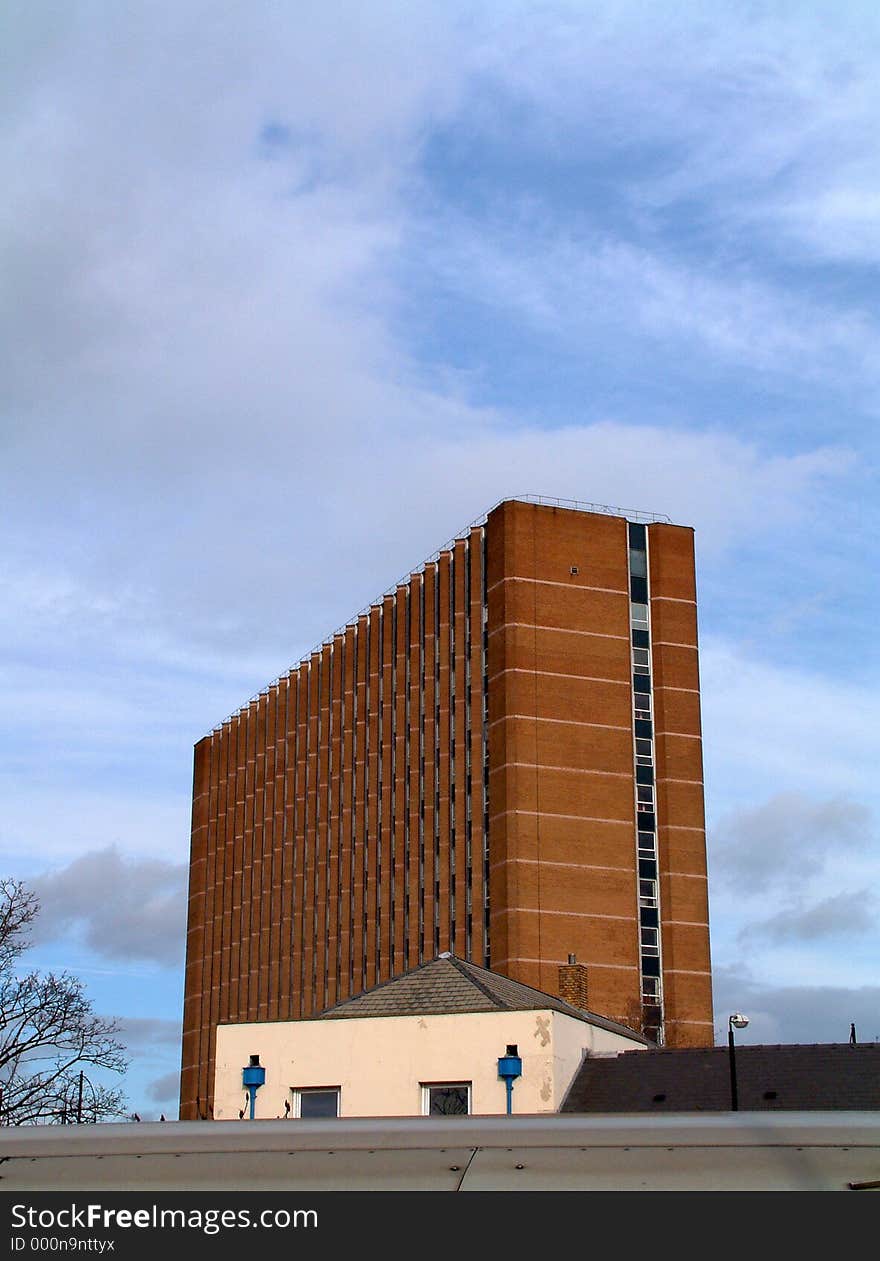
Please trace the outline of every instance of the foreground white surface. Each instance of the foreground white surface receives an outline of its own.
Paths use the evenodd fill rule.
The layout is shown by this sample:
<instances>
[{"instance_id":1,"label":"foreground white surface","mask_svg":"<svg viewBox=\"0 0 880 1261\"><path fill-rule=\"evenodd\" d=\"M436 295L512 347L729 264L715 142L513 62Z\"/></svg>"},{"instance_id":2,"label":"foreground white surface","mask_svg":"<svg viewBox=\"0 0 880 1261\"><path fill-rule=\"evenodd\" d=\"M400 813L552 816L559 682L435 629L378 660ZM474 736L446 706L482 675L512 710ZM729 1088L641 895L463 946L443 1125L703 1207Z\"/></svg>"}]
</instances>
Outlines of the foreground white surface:
<instances>
[{"instance_id":1,"label":"foreground white surface","mask_svg":"<svg viewBox=\"0 0 880 1261\"><path fill-rule=\"evenodd\" d=\"M880 1112L741 1113L735 1114L612 1115L370 1119L311 1121L217 1122L10 1128L0 1131L0 1190L342 1190L611 1190L615 1189L846 1190L853 1183L880 1180Z\"/></svg>"}]
</instances>

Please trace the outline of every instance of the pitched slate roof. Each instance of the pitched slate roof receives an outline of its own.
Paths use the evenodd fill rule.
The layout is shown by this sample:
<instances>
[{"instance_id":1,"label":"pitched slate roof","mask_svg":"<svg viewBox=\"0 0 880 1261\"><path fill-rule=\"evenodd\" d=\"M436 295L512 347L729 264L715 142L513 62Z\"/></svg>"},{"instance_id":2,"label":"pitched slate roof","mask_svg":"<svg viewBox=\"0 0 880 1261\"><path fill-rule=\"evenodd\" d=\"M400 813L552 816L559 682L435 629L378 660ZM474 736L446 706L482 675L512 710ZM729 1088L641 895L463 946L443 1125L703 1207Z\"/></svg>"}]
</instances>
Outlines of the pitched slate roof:
<instances>
[{"instance_id":1,"label":"pitched slate roof","mask_svg":"<svg viewBox=\"0 0 880 1261\"><path fill-rule=\"evenodd\" d=\"M313 1019L335 1019L489 1012L498 1011L553 1010L646 1045L651 1045L643 1036L618 1023L572 1005L559 998L449 954L443 954L396 978L378 985L355 997L343 1001L317 1014Z\"/></svg>"},{"instance_id":2,"label":"pitched slate roof","mask_svg":"<svg viewBox=\"0 0 880 1261\"><path fill-rule=\"evenodd\" d=\"M727 1111L730 1107L730 1078L727 1046L701 1048L653 1049L647 1052L625 1052L613 1058L586 1058L575 1077L560 1110L564 1112L591 1113L698 1111ZM735 1048L738 1099L740 1110L880 1110L880 1044L837 1044L746 1045Z\"/></svg>"}]
</instances>

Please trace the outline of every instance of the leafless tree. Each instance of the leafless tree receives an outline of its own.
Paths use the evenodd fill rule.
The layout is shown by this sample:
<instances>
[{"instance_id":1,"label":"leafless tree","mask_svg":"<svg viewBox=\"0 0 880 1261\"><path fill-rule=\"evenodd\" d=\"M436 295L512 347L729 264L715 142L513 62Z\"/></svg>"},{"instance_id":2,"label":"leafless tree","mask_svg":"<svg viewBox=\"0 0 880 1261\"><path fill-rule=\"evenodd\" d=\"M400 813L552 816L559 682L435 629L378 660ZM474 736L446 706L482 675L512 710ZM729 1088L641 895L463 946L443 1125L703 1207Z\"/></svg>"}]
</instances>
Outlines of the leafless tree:
<instances>
[{"instance_id":1,"label":"leafless tree","mask_svg":"<svg viewBox=\"0 0 880 1261\"><path fill-rule=\"evenodd\" d=\"M20 972L16 964L29 945L29 927L39 912L39 902L20 880L0 879L0 1124L59 1123L108 1119L124 1114L124 1098L120 1090L89 1079L86 1068L123 1073L127 1066L124 1046L117 1040L117 1023L94 1014L81 981L69 973Z\"/></svg>"}]
</instances>

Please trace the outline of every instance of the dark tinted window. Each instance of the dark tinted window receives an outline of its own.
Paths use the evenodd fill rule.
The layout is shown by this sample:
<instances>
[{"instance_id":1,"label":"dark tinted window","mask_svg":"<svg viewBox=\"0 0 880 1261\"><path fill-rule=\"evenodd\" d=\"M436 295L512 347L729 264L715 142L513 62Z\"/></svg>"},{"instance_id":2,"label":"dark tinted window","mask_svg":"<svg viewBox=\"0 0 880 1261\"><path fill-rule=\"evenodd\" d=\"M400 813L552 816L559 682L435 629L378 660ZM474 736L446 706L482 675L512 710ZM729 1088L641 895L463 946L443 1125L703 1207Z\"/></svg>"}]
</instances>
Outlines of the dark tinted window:
<instances>
[{"instance_id":1,"label":"dark tinted window","mask_svg":"<svg viewBox=\"0 0 880 1261\"><path fill-rule=\"evenodd\" d=\"M637 629L632 629L632 643L634 647L648 648L650 646L649 633L647 630Z\"/></svg>"},{"instance_id":2,"label":"dark tinted window","mask_svg":"<svg viewBox=\"0 0 880 1261\"><path fill-rule=\"evenodd\" d=\"M631 549L635 549L646 550L646 528L644 524L628 523L629 544Z\"/></svg>"},{"instance_id":3,"label":"dark tinted window","mask_svg":"<svg viewBox=\"0 0 880 1261\"><path fill-rule=\"evenodd\" d=\"M639 877L643 879L657 879L657 865L656 861L649 859L639 859L638 865L639 869Z\"/></svg>"},{"instance_id":4,"label":"dark tinted window","mask_svg":"<svg viewBox=\"0 0 880 1261\"><path fill-rule=\"evenodd\" d=\"M339 1092L338 1088L328 1089L304 1090L300 1092L300 1117L305 1118L338 1117Z\"/></svg>"},{"instance_id":5,"label":"dark tinted window","mask_svg":"<svg viewBox=\"0 0 880 1261\"><path fill-rule=\"evenodd\" d=\"M647 604L648 598L648 587L646 578L642 577L631 577L630 582L630 597L633 602Z\"/></svg>"},{"instance_id":6,"label":"dark tinted window","mask_svg":"<svg viewBox=\"0 0 880 1261\"><path fill-rule=\"evenodd\" d=\"M642 974L646 976L660 977L660 965L659 956L643 956L641 962Z\"/></svg>"},{"instance_id":7,"label":"dark tinted window","mask_svg":"<svg viewBox=\"0 0 880 1261\"><path fill-rule=\"evenodd\" d=\"M648 693L651 689L651 678L649 674L639 673L633 673L633 690L637 693Z\"/></svg>"},{"instance_id":8,"label":"dark tinted window","mask_svg":"<svg viewBox=\"0 0 880 1261\"><path fill-rule=\"evenodd\" d=\"M659 928L659 919L657 907L642 907L640 910L640 922L641 926Z\"/></svg>"},{"instance_id":9,"label":"dark tinted window","mask_svg":"<svg viewBox=\"0 0 880 1261\"><path fill-rule=\"evenodd\" d=\"M653 768L649 766L636 766L636 780L638 784L647 785L653 784L654 780Z\"/></svg>"},{"instance_id":10,"label":"dark tinted window","mask_svg":"<svg viewBox=\"0 0 880 1261\"><path fill-rule=\"evenodd\" d=\"M653 725L651 720L647 719L637 719L634 723L635 736L643 738L652 738L653 734Z\"/></svg>"}]
</instances>

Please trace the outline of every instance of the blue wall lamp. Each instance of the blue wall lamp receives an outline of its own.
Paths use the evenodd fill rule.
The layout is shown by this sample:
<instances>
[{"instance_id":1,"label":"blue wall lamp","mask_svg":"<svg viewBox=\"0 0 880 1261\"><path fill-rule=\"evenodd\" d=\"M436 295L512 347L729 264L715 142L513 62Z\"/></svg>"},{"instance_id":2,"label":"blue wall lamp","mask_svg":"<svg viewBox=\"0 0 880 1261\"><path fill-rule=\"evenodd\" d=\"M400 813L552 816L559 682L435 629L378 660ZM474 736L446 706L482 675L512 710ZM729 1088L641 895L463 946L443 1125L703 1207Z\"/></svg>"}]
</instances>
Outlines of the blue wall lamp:
<instances>
[{"instance_id":1,"label":"blue wall lamp","mask_svg":"<svg viewBox=\"0 0 880 1261\"><path fill-rule=\"evenodd\" d=\"M255 1103L257 1090L265 1083L266 1071L260 1064L260 1058L258 1054L250 1056L248 1065L243 1068L242 1073L243 1085L249 1096L250 1103L249 1108L249 1119L255 1119Z\"/></svg>"},{"instance_id":2,"label":"blue wall lamp","mask_svg":"<svg viewBox=\"0 0 880 1261\"><path fill-rule=\"evenodd\" d=\"M516 1044L511 1044L506 1047L506 1054L498 1059L498 1077L505 1082L506 1090L507 1115L512 1115L512 1094L514 1081L522 1075L522 1060L518 1053L518 1048Z\"/></svg>"}]
</instances>

